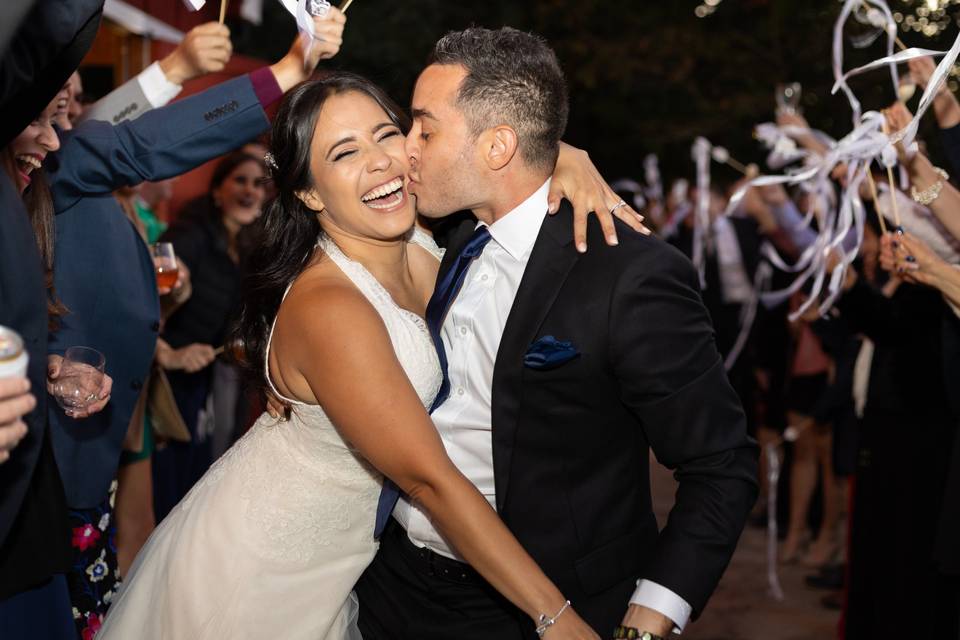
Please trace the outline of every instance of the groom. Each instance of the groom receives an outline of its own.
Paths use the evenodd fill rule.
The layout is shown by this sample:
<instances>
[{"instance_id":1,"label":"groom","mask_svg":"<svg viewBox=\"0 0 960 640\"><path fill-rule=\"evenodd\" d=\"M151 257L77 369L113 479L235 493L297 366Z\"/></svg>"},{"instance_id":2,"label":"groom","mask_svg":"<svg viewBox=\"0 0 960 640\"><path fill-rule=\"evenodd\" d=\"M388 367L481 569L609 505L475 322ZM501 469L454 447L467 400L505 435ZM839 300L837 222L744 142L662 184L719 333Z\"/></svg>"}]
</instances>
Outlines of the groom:
<instances>
[{"instance_id":1,"label":"groom","mask_svg":"<svg viewBox=\"0 0 960 640\"><path fill-rule=\"evenodd\" d=\"M566 205L555 217L546 216L549 184L568 113L565 83L553 51L538 37L507 28L493 31L473 28L442 37L414 88L413 123L406 145L412 162L410 189L421 213L435 218L468 208L478 218L453 230L427 315L447 377L432 415L451 459L488 499L517 538L589 624L607 639L620 624L661 637L679 629L702 611L730 558L756 494L756 448L746 435L743 411L726 378L690 262L665 243L619 228L621 247L608 247L594 230L587 253L577 253L571 239L572 212ZM361 603L360 627L365 639L410 638L518 639L536 637L529 619L506 602L467 565L415 505L403 498L380 505L391 513L377 558L356 587ZM680 485L665 529L658 533L649 487L649 449L675 473Z\"/></svg>"}]
</instances>

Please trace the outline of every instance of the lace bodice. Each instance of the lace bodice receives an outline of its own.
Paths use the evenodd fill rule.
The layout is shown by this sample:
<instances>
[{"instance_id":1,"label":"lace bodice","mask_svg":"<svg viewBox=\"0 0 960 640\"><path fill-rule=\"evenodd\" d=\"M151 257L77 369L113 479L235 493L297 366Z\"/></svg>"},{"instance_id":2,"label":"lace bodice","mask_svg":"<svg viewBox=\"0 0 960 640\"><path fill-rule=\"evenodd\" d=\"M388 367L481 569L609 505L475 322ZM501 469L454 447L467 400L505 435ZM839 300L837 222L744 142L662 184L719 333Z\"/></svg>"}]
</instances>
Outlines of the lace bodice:
<instances>
[{"instance_id":1,"label":"lace bodice","mask_svg":"<svg viewBox=\"0 0 960 640\"><path fill-rule=\"evenodd\" d=\"M372 304L383 320L400 363L425 407L429 408L438 389L442 378L434 346L424 319L415 313L398 306L390 294L362 264L352 260L326 235L322 235L316 244L340 269ZM443 253L430 236L416 226L410 232L409 242L418 245L436 257L438 261L442 259ZM269 371L269 352L276 321L275 319L270 331L264 366L265 376L270 389L278 396L300 410L310 412L311 406L287 397L280 393L273 384ZM289 285L283 297L289 292Z\"/></svg>"},{"instance_id":2,"label":"lace bodice","mask_svg":"<svg viewBox=\"0 0 960 640\"><path fill-rule=\"evenodd\" d=\"M206 640L275 637L279 629L287 640L346 640L360 637L356 627L357 603L350 591L377 551L373 530L382 477L339 434L320 406L290 401L294 406L290 421L277 421L264 413L253 427L217 461L177 507L160 524L141 551L101 631L104 640L187 638ZM384 288L362 265L347 258L331 239L322 238L318 245L379 311L398 359L425 407L430 406L442 380L433 342L422 318L398 306ZM415 229L409 239L439 258L441 253L429 237ZM356 394L376 393L357 379ZM265 362L268 384L273 388Z\"/></svg>"}]
</instances>

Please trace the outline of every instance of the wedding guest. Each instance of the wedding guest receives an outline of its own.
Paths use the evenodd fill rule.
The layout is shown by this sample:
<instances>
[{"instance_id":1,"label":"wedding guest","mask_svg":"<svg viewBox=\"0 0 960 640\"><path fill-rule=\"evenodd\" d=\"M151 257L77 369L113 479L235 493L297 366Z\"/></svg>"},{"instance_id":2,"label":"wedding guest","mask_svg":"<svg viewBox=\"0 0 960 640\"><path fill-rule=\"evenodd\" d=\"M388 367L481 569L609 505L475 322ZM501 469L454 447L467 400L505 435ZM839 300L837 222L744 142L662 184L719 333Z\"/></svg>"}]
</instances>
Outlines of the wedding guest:
<instances>
[{"instance_id":1,"label":"wedding guest","mask_svg":"<svg viewBox=\"0 0 960 640\"><path fill-rule=\"evenodd\" d=\"M23 199L14 158L8 155L0 173L0 324L12 328L22 336L30 361L27 373L36 404L23 420L28 432L4 464L0 465L0 624L5 640L23 640L36 638L74 640L76 636L64 574L69 568L69 537L63 489L50 443L44 385L48 327L48 296L42 259ZM10 13L29 9L32 3L4 3L1 29L14 39L0 60L0 144L3 148L32 124L60 89L64 79L86 53L98 28L100 1L74 0L56 3L37 3L22 26Z\"/></svg>"},{"instance_id":2,"label":"wedding guest","mask_svg":"<svg viewBox=\"0 0 960 640\"><path fill-rule=\"evenodd\" d=\"M960 104L945 82L940 87L935 96L932 104L934 113L940 132L940 138L943 149L954 173L960 174ZM908 60L911 78L921 90L925 89L936 67L934 60L929 57L922 57Z\"/></svg>"},{"instance_id":3,"label":"wedding guest","mask_svg":"<svg viewBox=\"0 0 960 640\"><path fill-rule=\"evenodd\" d=\"M840 507L839 487L833 473L829 425L818 423L813 417L814 409L826 392L833 363L824 352L819 338L810 325L817 315L815 309L810 315L792 321L793 347L787 389L787 423L797 430L797 440L793 443L789 477L790 487L789 521L786 538L781 549L781 561L788 563L797 561L803 553L809 536L808 519L812 499L819 477L824 491L823 516L818 535L809 550L810 556L805 560L812 565L822 565L833 555L837 545L836 528ZM797 294L792 302L791 310L796 310L805 299Z\"/></svg>"},{"instance_id":4,"label":"wedding guest","mask_svg":"<svg viewBox=\"0 0 960 640\"><path fill-rule=\"evenodd\" d=\"M243 259L251 244L250 225L259 218L264 200L263 181L267 174L262 158L239 151L224 157L215 168L205 200L206 210L178 220L162 239L173 243L176 254L184 261L192 275L193 295L166 323L163 338L174 349L188 348L201 349L208 365L213 362L214 348L223 346L229 325L239 306ZM231 365L225 363L193 370L170 371L169 378L182 414L192 436L190 443L172 443L154 456L155 510L158 521L177 504L206 470L210 463L226 450L234 439L241 418L238 406L242 400L238 376ZM202 412L206 420L212 406L213 425L199 423Z\"/></svg>"},{"instance_id":5,"label":"wedding guest","mask_svg":"<svg viewBox=\"0 0 960 640\"><path fill-rule=\"evenodd\" d=\"M921 241L908 233L884 236L881 262L884 268L910 282L925 286L939 291L954 313L944 315L941 329L942 339L941 363L944 381L948 386L946 391L954 416L960 416L960 265L947 263ZM955 435L938 529L934 557L946 584L952 585L956 595L960 595L960 555L956 542L960 537L960 435Z\"/></svg>"},{"instance_id":6,"label":"wedding guest","mask_svg":"<svg viewBox=\"0 0 960 640\"><path fill-rule=\"evenodd\" d=\"M311 60L305 60L298 42L281 62L225 83L131 121L113 125L100 121L86 121L67 133L50 175L56 213L57 241L54 273L58 293L71 312L51 339L50 352L58 355L69 345L84 344L104 353L108 370L116 381L111 411L89 418L83 429L57 409L50 412L55 452L63 479L76 538L74 562L70 578L79 631L94 632L118 584L112 513L115 480L121 447L153 360L160 317L153 261L144 242L111 194L121 186L175 176L230 150L268 128L264 109L306 76L305 63L311 70L321 55L329 55L339 47L342 24L331 19L317 24L326 41L313 45Z\"/></svg>"},{"instance_id":7,"label":"wedding guest","mask_svg":"<svg viewBox=\"0 0 960 640\"><path fill-rule=\"evenodd\" d=\"M857 409L862 415L849 559L850 568L845 631L849 638L872 637L884 633L884 629L910 626L916 635L941 638L958 636L957 587L936 568L934 550L943 511L952 449L960 419L952 403L957 391L945 368L939 365L946 345L942 323L956 317L938 291L893 278L881 291L851 269L845 284L846 292L836 305L848 324L869 338L873 350L868 384ZM864 386L855 373L854 391ZM890 549L896 549L896 560L891 562ZM860 358L870 354L861 350Z\"/></svg>"},{"instance_id":8,"label":"wedding guest","mask_svg":"<svg viewBox=\"0 0 960 640\"><path fill-rule=\"evenodd\" d=\"M948 180L946 172L934 165L924 153L904 149L901 143L897 147L901 164L907 169L911 185L911 195L914 201L929 208L934 217L940 235L952 245L960 242L960 192ZM902 103L897 102L885 111L890 130L896 131L905 127L912 117L910 113ZM927 243L933 245L935 241L931 238L924 238ZM908 227L908 231L920 232ZM960 243L952 249L960 249Z\"/></svg>"}]
</instances>

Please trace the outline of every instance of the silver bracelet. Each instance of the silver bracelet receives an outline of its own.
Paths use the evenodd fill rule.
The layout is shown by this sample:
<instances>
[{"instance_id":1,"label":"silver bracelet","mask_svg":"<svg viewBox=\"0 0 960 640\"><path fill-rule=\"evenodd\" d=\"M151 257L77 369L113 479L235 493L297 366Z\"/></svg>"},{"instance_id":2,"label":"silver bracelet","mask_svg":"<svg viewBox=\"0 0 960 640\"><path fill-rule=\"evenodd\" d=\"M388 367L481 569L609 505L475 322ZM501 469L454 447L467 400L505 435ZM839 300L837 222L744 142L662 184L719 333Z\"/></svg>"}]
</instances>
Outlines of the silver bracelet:
<instances>
[{"instance_id":1,"label":"silver bracelet","mask_svg":"<svg viewBox=\"0 0 960 640\"><path fill-rule=\"evenodd\" d=\"M538 620L539 624L536 629L538 636L542 638L545 634L549 627L553 626L559 618L571 604L568 599L561 608L553 617L549 617L545 614L540 614Z\"/></svg>"},{"instance_id":2,"label":"silver bracelet","mask_svg":"<svg viewBox=\"0 0 960 640\"><path fill-rule=\"evenodd\" d=\"M947 172L938 167L933 167L940 179L932 185L919 192L915 187L911 186L911 195L915 202L921 205L926 206L935 201L939 196L945 183L949 178Z\"/></svg>"}]
</instances>

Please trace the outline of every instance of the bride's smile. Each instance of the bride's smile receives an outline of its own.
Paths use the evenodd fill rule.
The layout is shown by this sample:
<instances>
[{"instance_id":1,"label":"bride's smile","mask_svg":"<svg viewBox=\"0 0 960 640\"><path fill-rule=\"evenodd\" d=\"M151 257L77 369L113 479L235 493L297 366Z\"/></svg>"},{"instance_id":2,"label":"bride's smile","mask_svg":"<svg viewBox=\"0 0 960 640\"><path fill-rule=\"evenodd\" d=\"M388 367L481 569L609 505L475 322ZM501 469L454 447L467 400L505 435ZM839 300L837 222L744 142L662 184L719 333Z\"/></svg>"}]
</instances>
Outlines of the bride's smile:
<instances>
[{"instance_id":1,"label":"bride's smile","mask_svg":"<svg viewBox=\"0 0 960 640\"><path fill-rule=\"evenodd\" d=\"M313 188L299 195L310 208L321 213L321 226L334 237L345 236L377 241L391 241L403 238L415 221L415 207L407 191L407 174L409 167L404 150L404 134L377 102L359 91L347 91L329 97L317 118L311 150L311 171L314 178Z\"/></svg>"}]
</instances>

